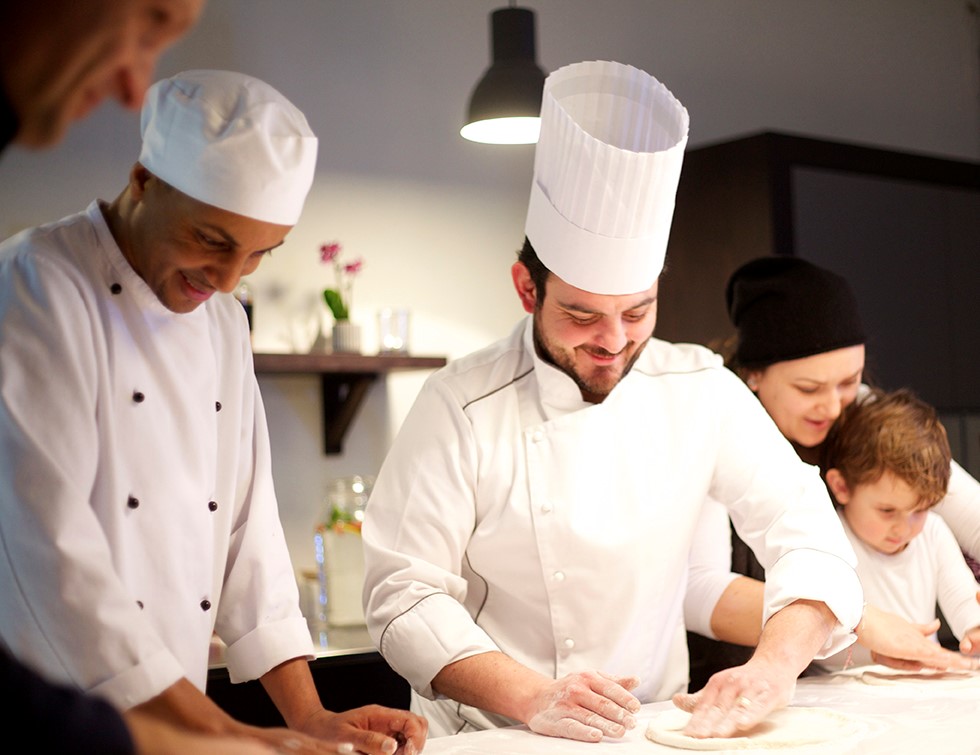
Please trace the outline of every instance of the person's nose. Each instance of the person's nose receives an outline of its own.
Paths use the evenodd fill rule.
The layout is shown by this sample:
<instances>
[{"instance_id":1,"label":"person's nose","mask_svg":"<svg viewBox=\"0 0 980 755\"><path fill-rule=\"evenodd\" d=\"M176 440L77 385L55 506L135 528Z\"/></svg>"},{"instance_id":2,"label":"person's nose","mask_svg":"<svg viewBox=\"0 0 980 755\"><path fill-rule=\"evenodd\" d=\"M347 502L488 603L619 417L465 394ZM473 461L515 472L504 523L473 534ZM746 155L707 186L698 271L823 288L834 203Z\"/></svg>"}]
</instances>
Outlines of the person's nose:
<instances>
[{"instance_id":1,"label":"person's nose","mask_svg":"<svg viewBox=\"0 0 980 755\"><path fill-rule=\"evenodd\" d=\"M254 271L254 265L249 269L248 263L235 258L231 258L225 261L211 265L207 271L208 280L215 289L223 293L230 293L236 288L241 278Z\"/></svg>"},{"instance_id":2,"label":"person's nose","mask_svg":"<svg viewBox=\"0 0 980 755\"><path fill-rule=\"evenodd\" d=\"M601 329L597 340L597 344L611 354L617 354L627 345L628 339L624 325L620 319L615 317L606 317L601 320L600 327Z\"/></svg>"},{"instance_id":3,"label":"person's nose","mask_svg":"<svg viewBox=\"0 0 980 755\"><path fill-rule=\"evenodd\" d=\"M822 403L827 419L832 421L837 419L841 413L843 405L840 395L835 389L827 392Z\"/></svg>"},{"instance_id":4,"label":"person's nose","mask_svg":"<svg viewBox=\"0 0 980 755\"><path fill-rule=\"evenodd\" d=\"M899 516L892 528L893 533L896 538L907 539L912 529L912 525L909 516Z\"/></svg>"},{"instance_id":5,"label":"person's nose","mask_svg":"<svg viewBox=\"0 0 980 755\"><path fill-rule=\"evenodd\" d=\"M152 82L155 67L162 48L134 42L134 49L130 50L126 60L121 65L115 77L113 94L117 101L128 109L137 110L141 108L147 91Z\"/></svg>"}]
</instances>

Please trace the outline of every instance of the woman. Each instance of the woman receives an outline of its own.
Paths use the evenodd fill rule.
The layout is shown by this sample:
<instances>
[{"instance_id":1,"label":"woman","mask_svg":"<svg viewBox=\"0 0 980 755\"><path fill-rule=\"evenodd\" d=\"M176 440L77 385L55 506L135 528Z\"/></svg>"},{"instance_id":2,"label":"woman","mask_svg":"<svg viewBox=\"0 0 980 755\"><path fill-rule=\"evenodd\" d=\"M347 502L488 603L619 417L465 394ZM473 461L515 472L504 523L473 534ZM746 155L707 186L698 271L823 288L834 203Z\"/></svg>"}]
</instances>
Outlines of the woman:
<instances>
[{"instance_id":1,"label":"woman","mask_svg":"<svg viewBox=\"0 0 980 755\"><path fill-rule=\"evenodd\" d=\"M791 442L803 461L817 465L823 444L843 408L870 389L862 383L865 366L865 335L852 291L842 277L799 258L778 256L756 259L735 270L726 287L726 303L737 337L735 350L727 362L759 399L785 437ZM713 573L721 596L710 618L701 607L688 607L688 626L709 627L715 636L738 637L742 645L752 645L761 625L761 595L764 572L752 553L730 528L725 509L711 500L706 504L697 544L692 553L692 580L708 579ZM869 607L858 633L859 642L877 653L877 659L891 664L912 667L953 661L949 655L923 655L928 648L909 633L912 625ZM968 559L980 560L980 484L953 461L947 497L933 509L944 518ZM688 637L691 653L691 689L698 689L715 670L742 663L751 652L748 647L710 641L693 634ZM744 626L716 626L715 617L721 615L746 617ZM728 570L728 553L732 571L754 578L717 582L719 570ZM747 605L759 602L758 610L732 612L718 608ZM925 636L937 630L937 625L918 628ZM910 659L903 663L890 655Z\"/></svg>"}]
</instances>

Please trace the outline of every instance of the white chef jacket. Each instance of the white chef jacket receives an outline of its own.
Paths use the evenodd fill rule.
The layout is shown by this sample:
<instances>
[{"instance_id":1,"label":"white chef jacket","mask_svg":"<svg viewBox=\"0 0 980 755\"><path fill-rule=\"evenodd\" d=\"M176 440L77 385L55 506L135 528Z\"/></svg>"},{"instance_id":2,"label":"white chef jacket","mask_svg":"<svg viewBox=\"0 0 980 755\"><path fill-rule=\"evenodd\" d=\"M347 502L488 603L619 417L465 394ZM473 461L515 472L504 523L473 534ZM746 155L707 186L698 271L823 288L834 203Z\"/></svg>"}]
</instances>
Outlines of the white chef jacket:
<instances>
[{"instance_id":1,"label":"white chef jacket","mask_svg":"<svg viewBox=\"0 0 980 755\"><path fill-rule=\"evenodd\" d=\"M451 364L430 376L409 413L377 478L364 523L366 619L371 636L385 658L413 686L413 708L429 718L431 735L513 723L506 718L434 698L430 680L449 663L495 649L552 678L587 669L642 678L635 695L643 702L665 699L687 685L688 664L682 606L686 585L688 553L701 504L709 494L726 503L740 530L770 569L766 606L767 616L799 598L826 601L842 623L824 652L847 646L861 614L862 595L848 544L818 474L800 460L755 399L718 356L701 347L651 340L630 372L600 405L587 404L572 379L534 354L529 317L507 339Z\"/></svg>"},{"instance_id":2,"label":"white chef jacket","mask_svg":"<svg viewBox=\"0 0 980 755\"><path fill-rule=\"evenodd\" d=\"M956 638L961 639L968 630L980 626L980 607L975 598L980 587L962 556L955 538L943 520L929 510L922 532L910 541L902 552L890 555L874 550L855 535L838 508L838 513L858 560L858 572L868 602L881 609L898 615L913 623L928 624L936 618L937 602ZM841 670L847 665L865 665L873 663L870 650L858 645L816 663L827 671ZM931 638L938 641L935 634Z\"/></svg>"},{"instance_id":3,"label":"white chef jacket","mask_svg":"<svg viewBox=\"0 0 980 755\"><path fill-rule=\"evenodd\" d=\"M287 659L312 655L312 641L298 605L298 590L278 516L264 411L253 371L245 312L231 296L217 295L188 315L167 310L124 258L109 231L96 201L84 212L17 235L0 246L0 583L0 636L16 655L52 679L100 693L122 707L140 704L184 676L204 691L212 630L228 644L228 668L233 682L257 677Z\"/></svg>"}]
</instances>

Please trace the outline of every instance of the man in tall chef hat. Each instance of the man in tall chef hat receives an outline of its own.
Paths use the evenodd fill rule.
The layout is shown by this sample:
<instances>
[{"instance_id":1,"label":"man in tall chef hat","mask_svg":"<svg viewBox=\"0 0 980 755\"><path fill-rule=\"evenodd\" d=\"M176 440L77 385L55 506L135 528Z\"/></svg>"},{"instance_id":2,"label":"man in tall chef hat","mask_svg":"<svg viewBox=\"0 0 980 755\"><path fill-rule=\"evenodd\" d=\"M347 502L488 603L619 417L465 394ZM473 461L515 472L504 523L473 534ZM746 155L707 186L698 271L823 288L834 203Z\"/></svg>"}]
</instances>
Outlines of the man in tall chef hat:
<instances>
[{"instance_id":1,"label":"man in tall chef hat","mask_svg":"<svg viewBox=\"0 0 980 755\"><path fill-rule=\"evenodd\" d=\"M363 531L366 563L365 604L369 632L385 658L413 687L413 709L427 716L434 735L521 723L542 734L586 741L625 735L641 703L668 699L686 689L688 669L683 611L688 555L701 502L709 495L725 503L741 533L768 569L765 636L748 664L717 675L698 696L679 695L677 703L694 710L687 732L696 736L727 736L750 727L791 698L797 675L813 657L846 647L861 616L862 594L851 552L815 468L804 466L746 387L707 349L652 340L661 272L688 127L688 113L662 84L641 70L611 62L584 62L557 70L546 80L525 244L512 268L513 283L527 316L506 339L447 365L426 381L377 478ZM705 600L715 601L728 582L705 592Z\"/></svg>"},{"instance_id":2,"label":"man in tall chef hat","mask_svg":"<svg viewBox=\"0 0 980 755\"><path fill-rule=\"evenodd\" d=\"M245 733L289 751L393 753L402 741L406 753L422 749L427 723L411 713L372 706L340 714L323 710L308 668L313 650L277 512L265 415L254 374L245 312L228 293L278 245L298 220L314 175L317 141L301 112L268 83L225 71L189 71L151 86L142 113L142 150L123 190L113 202L93 201L84 212L19 234L0 245L0 480L0 574L0 637L15 655L51 678L104 696L123 709L141 709L198 731ZM231 680L260 679L290 729L251 728L229 717L205 696L209 644L214 631L226 644Z\"/></svg>"}]
</instances>

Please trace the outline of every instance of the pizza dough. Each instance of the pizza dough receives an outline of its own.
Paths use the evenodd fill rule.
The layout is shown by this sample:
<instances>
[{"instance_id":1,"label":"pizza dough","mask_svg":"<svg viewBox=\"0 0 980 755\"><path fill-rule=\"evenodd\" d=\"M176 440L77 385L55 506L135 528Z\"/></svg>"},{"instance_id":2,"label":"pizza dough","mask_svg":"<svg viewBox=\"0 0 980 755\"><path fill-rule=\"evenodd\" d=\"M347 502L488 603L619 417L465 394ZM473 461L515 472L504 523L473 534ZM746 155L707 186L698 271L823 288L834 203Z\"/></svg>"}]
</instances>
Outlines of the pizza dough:
<instances>
[{"instance_id":1,"label":"pizza dough","mask_svg":"<svg viewBox=\"0 0 980 755\"><path fill-rule=\"evenodd\" d=\"M731 738L695 738L684 735L683 731L690 717L689 713L676 708L660 712L650 719L646 732L646 739L677 749L706 751L715 750L786 749L847 738L863 730L863 726L856 720L828 709L816 707L789 707L774 711L769 717L753 729Z\"/></svg>"},{"instance_id":2,"label":"pizza dough","mask_svg":"<svg viewBox=\"0 0 980 755\"><path fill-rule=\"evenodd\" d=\"M913 685L923 685L944 683L960 684L980 689L980 674L968 671L904 671L882 667L875 667L874 669L864 670L860 675L860 680L866 684L878 686Z\"/></svg>"}]
</instances>

